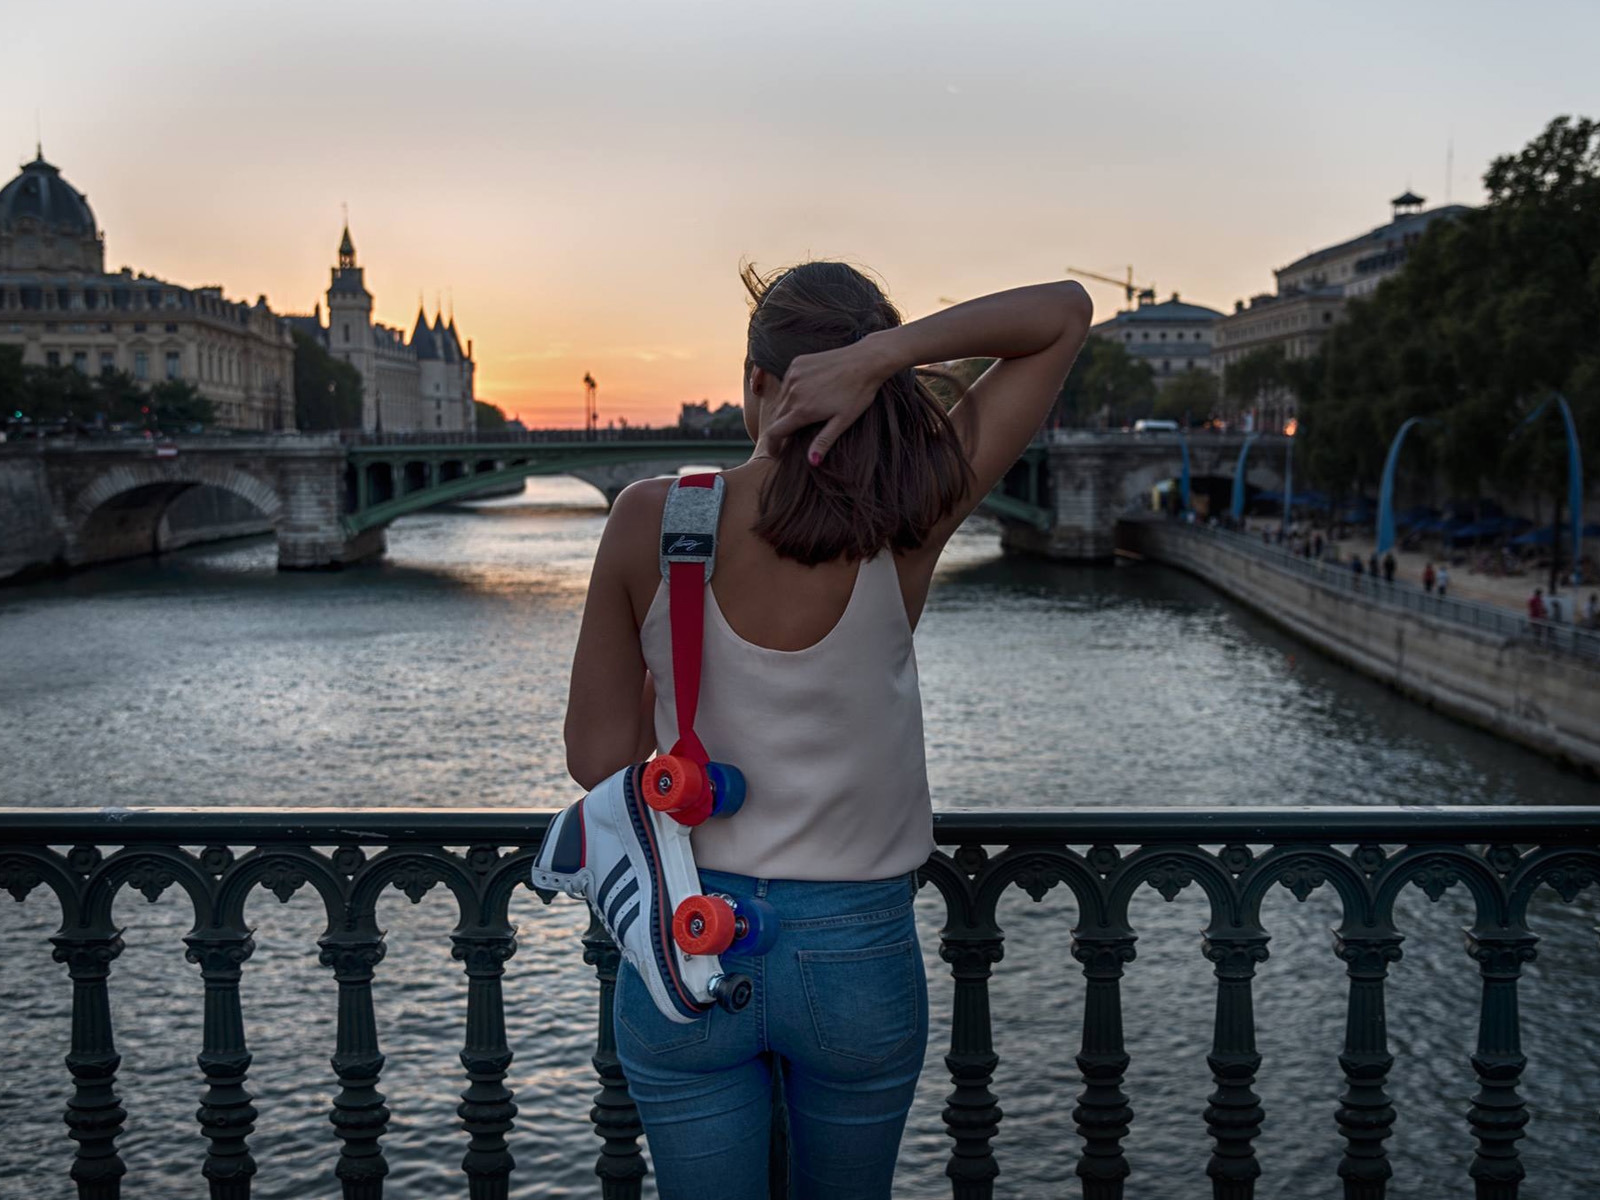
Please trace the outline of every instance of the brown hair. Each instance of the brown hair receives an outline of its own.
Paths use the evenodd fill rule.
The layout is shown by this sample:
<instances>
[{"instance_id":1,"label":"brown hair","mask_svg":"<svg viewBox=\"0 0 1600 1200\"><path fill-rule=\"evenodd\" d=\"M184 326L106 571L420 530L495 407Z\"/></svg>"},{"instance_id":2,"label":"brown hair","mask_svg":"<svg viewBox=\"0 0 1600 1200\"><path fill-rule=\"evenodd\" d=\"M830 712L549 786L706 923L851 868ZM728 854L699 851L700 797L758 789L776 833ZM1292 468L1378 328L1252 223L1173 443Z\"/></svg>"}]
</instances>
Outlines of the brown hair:
<instances>
[{"instance_id":1,"label":"brown hair","mask_svg":"<svg viewBox=\"0 0 1600 1200\"><path fill-rule=\"evenodd\" d=\"M887 547L899 552L921 546L936 523L951 512L970 484L971 470L950 419L917 370L906 369L886 380L863 415L840 435L817 468L805 457L819 424L798 431L786 441L761 492L755 531L782 555L810 566L838 558L864 559ZM810 262L763 275L747 264L740 272L752 300L746 369L755 364L780 380L797 356L848 346L871 333L900 325L903 319L876 283L846 263Z\"/></svg>"}]
</instances>

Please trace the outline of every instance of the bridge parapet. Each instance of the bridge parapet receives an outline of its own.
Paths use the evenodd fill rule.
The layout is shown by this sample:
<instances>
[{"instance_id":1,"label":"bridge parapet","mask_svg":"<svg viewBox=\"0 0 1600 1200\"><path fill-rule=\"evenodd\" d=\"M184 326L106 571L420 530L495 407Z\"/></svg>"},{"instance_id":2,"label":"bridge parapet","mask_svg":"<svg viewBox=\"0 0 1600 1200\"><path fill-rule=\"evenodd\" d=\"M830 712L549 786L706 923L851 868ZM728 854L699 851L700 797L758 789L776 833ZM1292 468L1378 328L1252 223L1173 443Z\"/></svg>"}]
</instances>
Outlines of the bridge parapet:
<instances>
[{"instance_id":1,"label":"bridge parapet","mask_svg":"<svg viewBox=\"0 0 1600 1200\"><path fill-rule=\"evenodd\" d=\"M1170 902L1193 886L1210 912L1197 948L1215 978L1207 1175L1219 1200L1250 1200L1260 1171L1255 1144L1263 1125L1252 977L1269 952L1263 905L1281 887L1302 903L1324 887L1341 906L1332 949L1348 978L1347 1022L1338 1059L1345 1090L1333 1124L1346 1145L1337 1169L1348 1197L1383 1200L1392 1169L1385 1147L1395 1121L1385 990L1389 966L1401 957L1400 898L1415 887L1434 903L1459 884L1474 906L1461 968L1482 980L1477 1048L1456 1069L1478 1085L1465 1122L1478 1147L1467 1172L1481 1198L1516 1200L1524 1171L1516 1145L1530 1116L1523 1098L1518 983L1539 942L1529 927L1529 903L1545 887L1570 905L1600 879L1600 821L1590 808L1363 808L1179 809L942 812L935 815L936 852L918 872L942 914L939 955L951 967L950 1094L943 1118L954 1144L946 1170L955 1200L990 1200L1001 1165L993 1144L1001 1122L989 990L1006 944L1000 911L1014 886L1036 901L1063 884L1078 912L1071 947L1085 980L1075 1124L1083 1146L1075 1164L1085 1200L1120 1200L1133 1169L1124 1145L1132 1130L1121 981L1135 960L1134 899L1148 887ZM331 809L47 809L0 808L0 885L20 902L38 889L55 895L62 921L51 942L72 983L69 1136L76 1142L71 1171L82 1200L118 1200L127 1169L118 1149L125 1121L109 980L125 942L112 917L118 892L134 888L153 901L175 884L186 893L196 916L184 956L199 968L205 996L199 1125L210 1146L201 1168L215 1198L247 1200L259 1168L250 1146L256 1112L240 984L255 947L244 912L257 887L285 901L309 883L328 919L317 947L338 984L336 1076L329 1154L345 1200L380 1200L389 1166L383 1145L390 1117L379 1088L385 1063L372 1007L387 946L375 914L380 893L399 887L414 903L443 883L460 913L450 941L468 979L462 1058L463 1169L474 1200L506 1200L515 1166L506 1136L516 1115L501 980L519 942L508 911L553 813L515 810ZM597 1094L591 1116L603 1144L596 1168L606 1200L640 1197L644 1173L639 1123L617 1060L610 1013L620 954L594 922L581 940L598 982ZM25 1035L21 1011L2 1014Z\"/></svg>"}]
</instances>

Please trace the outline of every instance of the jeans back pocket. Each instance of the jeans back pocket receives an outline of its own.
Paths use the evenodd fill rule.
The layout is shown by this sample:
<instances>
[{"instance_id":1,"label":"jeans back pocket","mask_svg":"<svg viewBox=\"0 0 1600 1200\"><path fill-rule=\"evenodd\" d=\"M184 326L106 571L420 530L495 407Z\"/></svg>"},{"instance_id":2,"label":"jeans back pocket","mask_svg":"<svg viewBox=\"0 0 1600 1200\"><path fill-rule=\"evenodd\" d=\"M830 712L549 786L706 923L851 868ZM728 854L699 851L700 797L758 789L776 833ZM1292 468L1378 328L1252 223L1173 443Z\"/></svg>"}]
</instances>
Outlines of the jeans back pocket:
<instances>
[{"instance_id":1,"label":"jeans back pocket","mask_svg":"<svg viewBox=\"0 0 1600 1200\"><path fill-rule=\"evenodd\" d=\"M800 950L796 956L819 1047L827 1053L869 1065L882 1064L920 1030L921 1016L920 958L915 938L890 944L839 950Z\"/></svg>"}]
</instances>

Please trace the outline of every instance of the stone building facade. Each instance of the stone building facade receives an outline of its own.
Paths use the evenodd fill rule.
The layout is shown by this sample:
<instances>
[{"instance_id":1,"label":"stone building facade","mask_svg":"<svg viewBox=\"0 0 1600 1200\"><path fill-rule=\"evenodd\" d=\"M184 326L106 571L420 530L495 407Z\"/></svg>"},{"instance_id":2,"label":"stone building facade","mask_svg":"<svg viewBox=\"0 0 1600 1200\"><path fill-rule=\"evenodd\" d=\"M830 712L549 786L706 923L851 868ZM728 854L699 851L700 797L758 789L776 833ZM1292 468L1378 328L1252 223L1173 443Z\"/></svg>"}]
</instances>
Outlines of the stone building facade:
<instances>
[{"instance_id":1,"label":"stone building facade","mask_svg":"<svg viewBox=\"0 0 1600 1200\"><path fill-rule=\"evenodd\" d=\"M1162 386L1187 369L1212 369L1213 325L1223 316L1218 310L1182 301L1176 291L1167 302L1155 302L1152 296L1141 295L1137 307L1124 311L1091 327L1090 335L1121 344L1131 356L1150 365L1157 385Z\"/></svg>"},{"instance_id":2,"label":"stone building facade","mask_svg":"<svg viewBox=\"0 0 1600 1200\"><path fill-rule=\"evenodd\" d=\"M260 297L252 304L227 299L219 286L189 288L125 267L113 275L104 269L104 237L86 200L39 151L0 192L0 344L21 346L24 364L74 367L88 375L123 370L145 386L170 378L190 382L214 404L216 425L241 429L274 430L293 429L293 346L287 323Z\"/></svg>"},{"instance_id":3,"label":"stone building facade","mask_svg":"<svg viewBox=\"0 0 1600 1200\"><path fill-rule=\"evenodd\" d=\"M345 227L326 295L327 314L325 323L320 303L310 315L289 318L297 330L316 339L334 356L356 367L363 381L362 430L394 432L461 432L475 429L475 367L470 339L464 349L452 316L448 322L438 312L431 324L420 307L408 342L404 331L372 320L373 299L364 282L364 268L358 265L349 227Z\"/></svg>"},{"instance_id":4,"label":"stone building facade","mask_svg":"<svg viewBox=\"0 0 1600 1200\"><path fill-rule=\"evenodd\" d=\"M1447 205L1425 211L1425 199L1408 191L1392 200L1392 220L1355 238L1309 254L1275 271L1276 291L1236 302L1234 312L1220 318L1214 326L1214 366L1225 378L1227 369L1254 351L1281 345L1287 358L1294 360L1311 357L1341 318L1348 300L1371 294L1383 279L1403 268L1411 247L1435 220L1453 218L1470 210L1464 205ZM1293 416L1293 397L1287 394L1263 399L1281 423Z\"/></svg>"}]
</instances>

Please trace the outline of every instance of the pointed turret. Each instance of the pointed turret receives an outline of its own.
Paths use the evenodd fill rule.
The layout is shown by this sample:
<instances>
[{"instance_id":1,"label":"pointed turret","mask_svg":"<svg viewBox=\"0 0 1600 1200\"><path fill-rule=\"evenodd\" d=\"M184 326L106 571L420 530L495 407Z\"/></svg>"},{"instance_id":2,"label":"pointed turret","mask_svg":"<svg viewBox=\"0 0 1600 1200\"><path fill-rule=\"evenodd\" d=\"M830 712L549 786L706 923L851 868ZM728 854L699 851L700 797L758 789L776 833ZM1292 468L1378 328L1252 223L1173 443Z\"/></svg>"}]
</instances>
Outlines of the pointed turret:
<instances>
[{"instance_id":1,"label":"pointed turret","mask_svg":"<svg viewBox=\"0 0 1600 1200\"><path fill-rule=\"evenodd\" d=\"M439 357L435 339L423 310L419 305L419 312L411 335L410 344L419 360L431 360Z\"/></svg>"}]
</instances>

